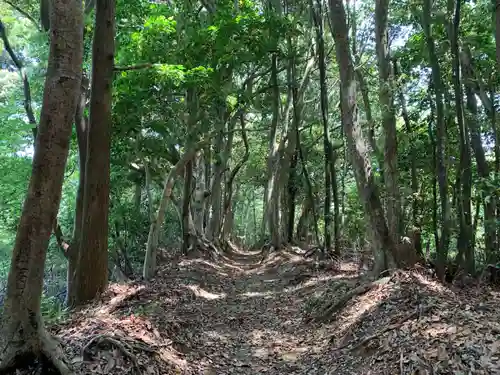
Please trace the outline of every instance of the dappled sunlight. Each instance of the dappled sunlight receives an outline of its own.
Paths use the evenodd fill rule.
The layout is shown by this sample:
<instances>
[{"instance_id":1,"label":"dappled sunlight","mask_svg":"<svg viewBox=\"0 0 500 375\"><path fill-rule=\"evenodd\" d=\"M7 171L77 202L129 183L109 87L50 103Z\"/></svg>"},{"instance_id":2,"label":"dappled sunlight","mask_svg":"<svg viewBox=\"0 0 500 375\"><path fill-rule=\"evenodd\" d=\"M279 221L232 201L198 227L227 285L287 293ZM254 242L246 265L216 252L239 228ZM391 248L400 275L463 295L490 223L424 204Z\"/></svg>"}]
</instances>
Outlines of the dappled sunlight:
<instances>
[{"instance_id":1,"label":"dappled sunlight","mask_svg":"<svg viewBox=\"0 0 500 375\"><path fill-rule=\"evenodd\" d=\"M299 337L295 335L285 334L280 332L265 330L254 330L249 335L252 344L256 347L253 351L252 355L255 357L264 358L271 356L278 356L283 360L293 362L298 360L300 356L309 351L311 347L301 344Z\"/></svg>"},{"instance_id":2,"label":"dappled sunlight","mask_svg":"<svg viewBox=\"0 0 500 375\"><path fill-rule=\"evenodd\" d=\"M211 344L213 340L218 341L225 343L228 343L230 338L226 335L224 335L214 330L209 330L211 331L204 331L203 333L206 337L208 339L207 344Z\"/></svg>"},{"instance_id":3,"label":"dappled sunlight","mask_svg":"<svg viewBox=\"0 0 500 375\"><path fill-rule=\"evenodd\" d=\"M183 287L187 288L193 292L197 297L201 297L209 300L213 300L217 299L224 298L226 297L226 293L223 293L217 294L209 292L203 289L198 285L186 285Z\"/></svg>"},{"instance_id":4,"label":"dappled sunlight","mask_svg":"<svg viewBox=\"0 0 500 375\"><path fill-rule=\"evenodd\" d=\"M223 267L220 266L203 259L185 259L180 262L179 265L180 266L186 269L187 269L196 264L202 264L208 266L216 271L221 275L224 276L228 276L228 274L224 271Z\"/></svg>"},{"instance_id":5,"label":"dappled sunlight","mask_svg":"<svg viewBox=\"0 0 500 375\"><path fill-rule=\"evenodd\" d=\"M436 280L432 280L417 272L414 272L412 275L421 285L426 287L435 292L440 293L445 293L450 292L449 288L440 283Z\"/></svg>"},{"instance_id":6,"label":"dappled sunlight","mask_svg":"<svg viewBox=\"0 0 500 375\"><path fill-rule=\"evenodd\" d=\"M277 294L277 292L269 291L265 292L249 292L241 293L240 296L249 297L269 297L273 295Z\"/></svg>"}]
</instances>

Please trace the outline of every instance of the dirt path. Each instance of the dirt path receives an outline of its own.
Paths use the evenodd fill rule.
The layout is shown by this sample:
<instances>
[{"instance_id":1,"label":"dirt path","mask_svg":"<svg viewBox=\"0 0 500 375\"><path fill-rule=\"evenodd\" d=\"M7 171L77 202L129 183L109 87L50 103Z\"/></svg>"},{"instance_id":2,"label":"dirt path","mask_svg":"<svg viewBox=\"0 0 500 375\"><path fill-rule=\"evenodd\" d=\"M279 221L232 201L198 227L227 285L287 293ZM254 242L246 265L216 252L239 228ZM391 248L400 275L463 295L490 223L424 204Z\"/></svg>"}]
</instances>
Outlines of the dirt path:
<instances>
[{"instance_id":1,"label":"dirt path","mask_svg":"<svg viewBox=\"0 0 500 375\"><path fill-rule=\"evenodd\" d=\"M291 279L278 269L258 264L258 256L246 255L226 263L225 270L228 276L218 275L210 275L209 280L194 289L197 296L193 302L180 307L181 316L186 316L191 326L197 327L194 339L184 345L190 349L185 353L191 362L199 363L207 374L255 374L262 373L277 374L292 373L299 370L302 374L312 370L312 363L304 363L302 359L310 350L308 333L311 329L302 324L303 295L294 292L294 287L289 284Z\"/></svg>"},{"instance_id":2,"label":"dirt path","mask_svg":"<svg viewBox=\"0 0 500 375\"><path fill-rule=\"evenodd\" d=\"M275 254L262 265L260 253L236 253L214 259L166 257L156 279L151 283L112 286L108 295L99 303L82 312L74 314L67 322L53 327L53 332L59 335L74 366L80 374L205 374L209 375L240 374L412 374L418 370L422 373L452 373L493 374L500 370L497 360L500 349L497 303L499 299L497 292L476 289L465 292L456 292L434 283L415 273L398 273L387 284L354 298L332 317L332 321L323 323L305 322L304 318L320 304L337 300L361 283L359 274L346 264L322 267L292 252ZM124 344L128 354L115 345L94 345L82 356L82 349L90 340L98 336L113 337Z\"/></svg>"}]
</instances>

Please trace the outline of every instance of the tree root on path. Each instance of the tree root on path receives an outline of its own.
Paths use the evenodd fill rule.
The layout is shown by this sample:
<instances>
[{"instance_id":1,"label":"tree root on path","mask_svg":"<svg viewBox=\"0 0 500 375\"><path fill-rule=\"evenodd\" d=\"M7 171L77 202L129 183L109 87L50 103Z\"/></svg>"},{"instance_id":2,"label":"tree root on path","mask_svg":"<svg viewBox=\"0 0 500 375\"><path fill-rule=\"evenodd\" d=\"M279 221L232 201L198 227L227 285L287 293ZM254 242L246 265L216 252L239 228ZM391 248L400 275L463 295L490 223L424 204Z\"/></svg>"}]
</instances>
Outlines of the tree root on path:
<instances>
[{"instance_id":1,"label":"tree root on path","mask_svg":"<svg viewBox=\"0 0 500 375\"><path fill-rule=\"evenodd\" d=\"M188 250L188 252L198 249L208 253L213 261L217 261L221 254L219 247L213 242L209 240L203 236L191 234L191 244Z\"/></svg>"},{"instance_id":2,"label":"tree root on path","mask_svg":"<svg viewBox=\"0 0 500 375\"><path fill-rule=\"evenodd\" d=\"M313 321L318 322L327 322L332 319L333 315L338 311L344 307L351 299L355 297L366 293L378 286L385 285L389 283L392 277L385 277L375 281L360 285L344 295L341 299L335 302L328 301L324 306L319 309L319 311L312 316L309 317L304 321L309 322Z\"/></svg>"},{"instance_id":3,"label":"tree root on path","mask_svg":"<svg viewBox=\"0 0 500 375\"><path fill-rule=\"evenodd\" d=\"M102 345L108 345L116 347L120 351L124 357L129 359L133 365L135 370L137 374L141 374L140 367L137 357L133 353L133 349L144 351L150 353L156 353L156 350L150 348L145 345L136 343L128 343L125 339L118 336L112 335L103 334L92 337L82 350L82 357L86 360L91 360L91 349L93 345L99 346Z\"/></svg>"},{"instance_id":4,"label":"tree root on path","mask_svg":"<svg viewBox=\"0 0 500 375\"><path fill-rule=\"evenodd\" d=\"M35 366L42 367L42 374L58 373L62 375L71 375L73 372L66 362L64 357L64 353L55 340L45 331L40 331L38 336L29 341L13 340L10 341L4 351L2 360L0 364L0 374L18 374L17 370L29 368Z\"/></svg>"}]
</instances>

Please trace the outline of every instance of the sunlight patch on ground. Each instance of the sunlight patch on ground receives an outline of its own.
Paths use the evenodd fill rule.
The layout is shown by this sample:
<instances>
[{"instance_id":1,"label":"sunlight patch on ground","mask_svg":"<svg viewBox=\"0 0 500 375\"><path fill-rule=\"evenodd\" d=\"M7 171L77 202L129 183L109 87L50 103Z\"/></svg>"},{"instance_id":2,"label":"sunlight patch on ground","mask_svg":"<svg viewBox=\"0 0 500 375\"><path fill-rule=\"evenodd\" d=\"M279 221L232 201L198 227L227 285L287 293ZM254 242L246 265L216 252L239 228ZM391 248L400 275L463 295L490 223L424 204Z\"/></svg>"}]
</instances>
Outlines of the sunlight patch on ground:
<instances>
[{"instance_id":1,"label":"sunlight patch on ground","mask_svg":"<svg viewBox=\"0 0 500 375\"><path fill-rule=\"evenodd\" d=\"M448 288L437 281L429 279L417 272L413 273L413 274L418 281L422 285L426 287L435 292L442 293L449 293L450 291Z\"/></svg>"},{"instance_id":2,"label":"sunlight patch on ground","mask_svg":"<svg viewBox=\"0 0 500 375\"><path fill-rule=\"evenodd\" d=\"M207 345L212 343L212 340L216 340L224 343L228 343L229 341L228 337L225 336L214 330L212 331L206 331L205 330L204 335L206 335L209 340L209 341L206 342Z\"/></svg>"},{"instance_id":3,"label":"sunlight patch on ground","mask_svg":"<svg viewBox=\"0 0 500 375\"><path fill-rule=\"evenodd\" d=\"M339 332L328 336L329 342L334 336L337 340L336 346L342 346L346 340L351 340L349 338L356 329L359 323L363 320L364 316L369 315L372 311L376 310L378 305L390 295L390 290L382 288L383 289L375 289L362 296L356 298L353 305L342 310L342 321L339 327Z\"/></svg>"},{"instance_id":4,"label":"sunlight patch on ground","mask_svg":"<svg viewBox=\"0 0 500 375\"><path fill-rule=\"evenodd\" d=\"M187 370L187 365L188 365L187 361L181 358L171 351L162 348L158 351L160 359L163 361L170 364L173 364L179 368L183 370Z\"/></svg>"},{"instance_id":5,"label":"sunlight patch on ground","mask_svg":"<svg viewBox=\"0 0 500 375\"><path fill-rule=\"evenodd\" d=\"M194 264L198 263L199 265L200 263L210 267L217 271L220 275L224 276L228 276L228 274L224 271L222 267L215 264L202 259L188 259L181 261L178 266L189 268Z\"/></svg>"},{"instance_id":6,"label":"sunlight patch on ground","mask_svg":"<svg viewBox=\"0 0 500 375\"><path fill-rule=\"evenodd\" d=\"M269 291L265 292L247 292L239 294L239 296L248 297L262 297L271 296L277 294L277 293L272 291Z\"/></svg>"},{"instance_id":7,"label":"sunlight patch on ground","mask_svg":"<svg viewBox=\"0 0 500 375\"><path fill-rule=\"evenodd\" d=\"M203 289L198 285L186 285L185 287L191 290L197 297L201 297L209 300L213 300L217 299L226 298L226 293L223 293L217 294L209 292Z\"/></svg>"},{"instance_id":8,"label":"sunlight patch on ground","mask_svg":"<svg viewBox=\"0 0 500 375\"><path fill-rule=\"evenodd\" d=\"M283 361L292 362L299 360L302 355L311 351L311 347L303 345L303 343L298 341L298 336L294 336L270 330L255 330L250 333L249 338L253 345L257 346L257 348L253 350L252 356L263 359L276 356L280 357Z\"/></svg>"}]
</instances>

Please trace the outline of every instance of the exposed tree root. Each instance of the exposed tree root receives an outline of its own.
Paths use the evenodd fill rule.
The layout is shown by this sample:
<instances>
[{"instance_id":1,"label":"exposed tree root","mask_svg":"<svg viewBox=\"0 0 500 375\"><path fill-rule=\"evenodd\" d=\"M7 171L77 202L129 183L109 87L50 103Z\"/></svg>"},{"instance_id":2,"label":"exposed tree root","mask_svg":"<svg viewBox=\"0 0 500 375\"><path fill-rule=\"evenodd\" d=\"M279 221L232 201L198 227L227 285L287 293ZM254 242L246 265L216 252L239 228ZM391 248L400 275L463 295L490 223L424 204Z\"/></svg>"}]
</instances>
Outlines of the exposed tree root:
<instances>
[{"instance_id":1,"label":"exposed tree root","mask_svg":"<svg viewBox=\"0 0 500 375\"><path fill-rule=\"evenodd\" d=\"M36 339L24 342L12 341L6 347L0 366L0 374L17 374L19 369L25 369L33 367L42 367L42 374L51 374L70 375L74 373L66 363L63 352L55 340L50 337L47 332L42 331Z\"/></svg>"},{"instance_id":2,"label":"exposed tree root","mask_svg":"<svg viewBox=\"0 0 500 375\"><path fill-rule=\"evenodd\" d=\"M199 249L206 253L210 256L213 261L217 261L220 257L221 253L217 244L207 239L206 237L192 234L190 236L190 241L191 243L188 252L190 252L194 250Z\"/></svg>"},{"instance_id":3,"label":"exposed tree root","mask_svg":"<svg viewBox=\"0 0 500 375\"><path fill-rule=\"evenodd\" d=\"M335 302L328 301L326 304L321 307L317 313L312 316L307 318L306 322L314 321L319 322L326 322L330 320L335 313L341 309L353 298L360 295L364 294L378 286L384 285L389 283L392 277L385 277L375 281L360 285L344 295L341 299Z\"/></svg>"},{"instance_id":4,"label":"exposed tree root","mask_svg":"<svg viewBox=\"0 0 500 375\"><path fill-rule=\"evenodd\" d=\"M122 353L124 357L128 358L132 363L134 367L137 374L140 374L140 366L138 362L137 357L132 353L133 347L129 344L123 341L123 342L117 337L110 336L105 334L94 336L89 342L88 342L82 350L82 357L86 360L90 360L92 356L90 352L92 346L94 345L98 346L107 344L115 347ZM142 351L145 349L141 347Z\"/></svg>"}]
</instances>

